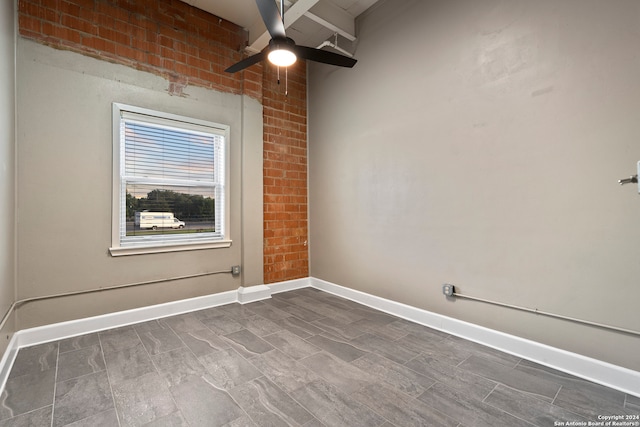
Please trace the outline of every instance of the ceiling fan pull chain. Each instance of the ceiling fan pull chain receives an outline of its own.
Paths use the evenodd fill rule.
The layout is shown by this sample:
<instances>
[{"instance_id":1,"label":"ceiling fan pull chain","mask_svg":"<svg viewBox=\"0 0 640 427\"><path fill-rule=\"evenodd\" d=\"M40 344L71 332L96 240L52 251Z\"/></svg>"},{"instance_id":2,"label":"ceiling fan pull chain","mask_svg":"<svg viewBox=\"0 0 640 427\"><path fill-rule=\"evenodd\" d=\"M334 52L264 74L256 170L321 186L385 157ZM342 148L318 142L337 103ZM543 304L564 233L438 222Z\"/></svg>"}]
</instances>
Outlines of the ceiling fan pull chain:
<instances>
[{"instance_id":1,"label":"ceiling fan pull chain","mask_svg":"<svg viewBox=\"0 0 640 427\"><path fill-rule=\"evenodd\" d=\"M281 67L277 66L277 84L280 85L280 68Z\"/></svg>"},{"instance_id":2,"label":"ceiling fan pull chain","mask_svg":"<svg viewBox=\"0 0 640 427\"><path fill-rule=\"evenodd\" d=\"M288 68L289 67L285 68L285 96L288 96Z\"/></svg>"}]
</instances>

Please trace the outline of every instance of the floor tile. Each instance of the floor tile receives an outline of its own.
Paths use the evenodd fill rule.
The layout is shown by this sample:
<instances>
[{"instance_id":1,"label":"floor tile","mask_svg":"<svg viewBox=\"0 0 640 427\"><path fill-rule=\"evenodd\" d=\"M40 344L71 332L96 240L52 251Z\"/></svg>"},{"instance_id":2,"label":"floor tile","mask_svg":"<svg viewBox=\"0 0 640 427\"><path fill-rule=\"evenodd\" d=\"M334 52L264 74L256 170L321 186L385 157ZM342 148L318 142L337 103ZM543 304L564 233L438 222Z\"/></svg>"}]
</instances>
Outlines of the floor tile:
<instances>
[{"instance_id":1,"label":"floor tile","mask_svg":"<svg viewBox=\"0 0 640 427\"><path fill-rule=\"evenodd\" d=\"M499 383L501 383L509 387L545 400L552 402L562 386L547 379L535 376L528 373L516 370L496 362L478 356L472 355L459 365L458 367Z\"/></svg>"},{"instance_id":2,"label":"floor tile","mask_svg":"<svg viewBox=\"0 0 640 427\"><path fill-rule=\"evenodd\" d=\"M631 410L636 412L634 413L640 414L640 397L638 397L627 394L626 396L625 403L625 408Z\"/></svg>"},{"instance_id":3,"label":"floor tile","mask_svg":"<svg viewBox=\"0 0 640 427\"><path fill-rule=\"evenodd\" d=\"M356 308L350 309L354 314L363 318L360 320L367 320L371 324L375 324L379 326L383 326L388 325L398 320L399 319L395 316L388 314L354 303L356 304Z\"/></svg>"},{"instance_id":4,"label":"floor tile","mask_svg":"<svg viewBox=\"0 0 640 427\"><path fill-rule=\"evenodd\" d=\"M165 380L168 386L177 385L189 379L193 376L201 376L206 370L204 366L192 352L187 347L182 347L177 349L151 356L151 360L159 373Z\"/></svg>"},{"instance_id":5,"label":"floor tile","mask_svg":"<svg viewBox=\"0 0 640 427\"><path fill-rule=\"evenodd\" d=\"M376 353L400 363L405 363L417 356L420 352L409 349L397 341L386 339L372 333L367 333L349 341L349 343L364 351Z\"/></svg>"},{"instance_id":6,"label":"floor tile","mask_svg":"<svg viewBox=\"0 0 640 427\"><path fill-rule=\"evenodd\" d=\"M353 393L361 388L373 383L377 383L377 378L367 372L360 369L355 365L346 362L325 352L320 352L298 361L327 382L337 387L347 394Z\"/></svg>"},{"instance_id":7,"label":"floor tile","mask_svg":"<svg viewBox=\"0 0 640 427\"><path fill-rule=\"evenodd\" d=\"M156 372L154 367L148 354L140 341L136 346L124 349L119 351L108 353L104 355L110 381L115 385L120 382L130 380L152 372Z\"/></svg>"},{"instance_id":8,"label":"floor tile","mask_svg":"<svg viewBox=\"0 0 640 427\"><path fill-rule=\"evenodd\" d=\"M291 394L293 398L303 406L325 425L329 427L342 427L346 426L355 427L360 426L367 427L378 426L386 422L383 418L376 414L367 407L342 392L337 388L321 380L316 380L296 390Z\"/></svg>"},{"instance_id":9,"label":"floor tile","mask_svg":"<svg viewBox=\"0 0 640 427\"><path fill-rule=\"evenodd\" d=\"M531 426L533 425L525 421L487 404L477 399L470 398L464 390L458 390L450 388L441 383L436 383L417 398L433 408L437 408L441 412L447 414L461 423L462 425L472 427L498 427Z\"/></svg>"},{"instance_id":10,"label":"floor tile","mask_svg":"<svg viewBox=\"0 0 640 427\"><path fill-rule=\"evenodd\" d=\"M10 378L7 381L1 396L0 419L10 418L22 414L53 404L54 395L55 371L53 368L41 373L37 368L34 373Z\"/></svg>"},{"instance_id":11,"label":"floor tile","mask_svg":"<svg viewBox=\"0 0 640 427\"><path fill-rule=\"evenodd\" d=\"M51 426L53 404L48 406L20 415L0 421L0 427L23 427L46 426Z\"/></svg>"},{"instance_id":12,"label":"floor tile","mask_svg":"<svg viewBox=\"0 0 640 427\"><path fill-rule=\"evenodd\" d=\"M516 367L522 359L520 357L505 353L501 351L461 338L453 336L447 337L447 341L452 343L453 348L459 348L464 351L470 352L474 355L512 368Z\"/></svg>"},{"instance_id":13,"label":"floor tile","mask_svg":"<svg viewBox=\"0 0 640 427\"><path fill-rule=\"evenodd\" d=\"M272 294L272 299L281 300L281 301L288 302L289 299L294 297L297 296L297 292L298 292L302 289L297 289L295 290L287 291L283 292L279 292Z\"/></svg>"},{"instance_id":14,"label":"floor tile","mask_svg":"<svg viewBox=\"0 0 640 427\"><path fill-rule=\"evenodd\" d=\"M560 421L588 422L585 418L533 396L510 388L501 384L499 384L487 397L484 402L516 417L538 426L553 426L555 422Z\"/></svg>"},{"instance_id":15,"label":"floor tile","mask_svg":"<svg viewBox=\"0 0 640 427\"><path fill-rule=\"evenodd\" d=\"M300 359L316 353L320 351L320 349L299 337L299 336L287 330L283 330L276 333L263 337L263 339L273 346L294 359Z\"/></svg>"},{"instance_id":16,"label":"floor tile","mask_svg":"<svg viewBox=\"0 0 640 427\"><path fill-rule=\"evenodd\" d=\"M286 392L291 392L301 387L304 387L311 382L319 378L313 371L278 350L274 350L255 357L250 361L262 373Z\"/></svg>"},{"instance_id":17,"label":"floor tile","mask_svg":"<svg viewBox=\"0 0 640 427\"><path fill-rule=\"evenodd\" d=\"M599 415L606 414L639 414L640 410L632 408L625 408L625 400L627 396L623 393L548 367L530 361L522 360L514 369L563 385L552 403L568 410L582 414L589 418L595 419Z\"/></svg>"},{"instance_id":18,"label":"floor tile","mask_svg":"<svg viewBox=\"0 0 640 427\"><path fill-rule=\"evenodd\" d=\"M409 332L405 330L394 328L391 323L383 325L377 323L366 318L364 318L352 323L354 325L367 332L374 335L388 340L395 341L409 334Z\"/></svg>"},{"instance_id":19,"label":"floor tile","mask_svg":"<svg viewBox=\"0 0 640 427\"><path fill-rule=\"evenodd\" d=\"M287 330L297 335L302 338L307 338L314 335L322 333L322 329L318 328L307 322L295 316L291 316L274 322L279 325L282 329Z\"/></svg>"},{"instance_id":20,"label":"floor tile","mask_svg":"<svg viewBox=\"0 0 640 427\"><path fill-rule=\"evenodd\" d=\"M237 320L243 327L259 337L263 337L266 335L272 334L281 330L282 328L272 321L258 315L242 318Z\"/></svg>"},{"instance_id":21,"label":"floor tile","mask_svg":"<svg viewBox=\"0 0 640 427\"><path fill-rule=\"evenodd\" d=\"M225 315L228 317L236 320L249 317L256 315L257 314L250 309L251 304L244 304L234 303L225 305L211 309L211 313L218 313L215 315ZM204 313L206 315L203 317L211 317L210 315L206 316L207 311L204 310L195 314L200 317L200 313Z\"/></svg>"},{"instance_id":22,"label":"floor tile","mask_svg":"<svg viewBox=\"0 0 640 427\"><path fill-rule=\"evenodd\" d=\"M99 372L73 379L57 383L55 391L55 399L53 417L53 426L56 427L64 426L73 422L81 420L108 410L113 409L114 405L110 387L106 372Z\"/></svg>"},{"instance_id":23,"label":"floor tile","mask_svg":"<svg viewBox=\"0 0 640 427\"><path fill-rule=\"evenodd\" d=\"M272 306L277 308L280 309L291 306L291 304L282 299L275 298L273 294L272 296L273 297L266 300L263 300L263 302L266 301Z\"/></svg>"},{"instance_id":24,"label":"floor tile","mask_svg":"<svg viewBox=\"0 0 640 427\"><path fill-rule=\"evenodd\" d=\"M352 322L347 323L339 321L333 318L322 318L311 323L314 325L328 333L341 339L350 340L364 334L364 331L351 323Z\"/></svg>"},{"instance_id":25,"label":"floor tile","mask_svg":"<svg viewBox=\"0 0 640 427\"><path fill-rule=\"evenodd\" d=\"M291 304L287 306L279 307L280 310L307 322L312 322L316 320L326 317L316 312L295 304Z\"/></svg>"},{"instance_id":26,"label":"floor tile","mask_svg":"<svg viewBox=\"0 0 640 427\"><path fill-rule=\"evenodd\" d=\"M152 330L138 333L145 348L150 355L154 355L184 346L184 344L175 333L175 332L168 327L163 327L165 328Z\"/></svg>"},{"instance_id":27,"label":"floor tile","mask_svg":"<svg viewBox=\"0 0 640 427\"><path fill-rule=\"evenodd\" d=\"M220 336L208 329L200 329L202 330L197 330L178 333L179 337L192 352L198 357L207 354L224 349L229 348L229 343L221 338Z\"/></svg>"},{"instance_id":28,"label":"floor tile","mask_svg":"<svg viewBox=\"0 0 640 427\"><path fill-rule=\"evenodd\" d=\"M230 422L224 425L224 427L262 427L258 424L254 423L248 415L243 415L238 418L237 418Z\"/></svg>"},{"instance_id":29,"label":"floor tile","mask_svg":"<svg viewBox=\"0 0 640 427\"><path fill-rule=\"evenodd\" d=\"M267 301L261 301L251 304L250 310L266 319L270 320L275 322L276 321L290 316L290 314L276 307L269 304L267 299Z\"/></svg>"},{"instance_id":30,"label":"floor tile","mask_svg":"<svg viewBox=\"0 0 640 427\"><path fill-rule=\"evenodd\" d=\"M516 365L515 370L525 372L531 375L545 379L563 386L579 386L583 384L589 384L590 382L567 373L533 362L525 360L520 360L520 362Z\"/></svg>"},{"instance_id":31,"label":"floor tile","mask_svg":"<svg viewBox=\"0 0 640 427\"><path fill-rule=\"evenodd\" d=\"M60 354L71 351L78 350L88 347L96 345L100 345L98 333L92 333L61 340L59 343L59 350Z\"/></svg>"},{"instance_id":32,"label":"floor tile","mask_svg":"<svg viewBox=\"0 0 640 427\"><path fill-rule=\"evenodd\" d=\"M97 344L77 350L70 351L60 354L58 360L57 381L63 381L80 376L105 370L105 364L101 347Z\"/></svg>"},{"instance_id":33,"label":"floor tile","mask_svg":"<svg viewBox=\"0 0 640 427\"><path fill-rule=\"evenodd\" d=\"M361 319L362 317L344 310L334 307L318 298L317 299L302 296L291 300L291 302L317 313L323 317L332 318L344 323L351 323Z\"/></svg>"},{"instance_id":34,"label":"floor tile","mask_svg":"<svg viewBox=\"0 0 640 427\"><path fill-rule=\"evenodd\" d=\"M161 319L156 319L144 322L138 323L132 325L136 332L140 335L145 332L154 331L168 328L164 322L164 318Z\"/></svg>"},{"instance_id":35,"label":"floor tile","mask_svg":"<svg viewBox=\"0 0 640 427\"><path fill-rule=\"evenodd\" d=\"M245 357L250 358L256 355L267 352L273 349L272 346L262 339L248 330L242 328L242 330L225 335L224 337L234 349L236 349L239 353Z\"/></svg>"},{"instance_id":36,"label":"floor tile","mask_svg":"<svg viewBox=\"0 0 640 427\"><path fill-rule=\"evenodd\" d=\"M368 354L350 363L362 371L369 373L380 381L393 388L409 395L413 397L417 397L432 386L435 382L435 380L418 373L401 364L395 362L382 356L375 354Z\"/></svg>"},{"instance_id":37,"label":"floor tile","mask_svg":"<svg viewBox=\"0 0 640 427\"><path fill-rule=\"evenodd\" d=\"M201 322L208 328L217 334L223 335L226 334L239 331L245 327L237 321L227 316L223 315L219 315L201 319Z\"/></svg>"},{"instance_id":38,"label":"floor tile","mask_svg":"<svg viewBox=\"0 0 640 427\"><path fill-rule=\"evenodd\" d=\"M331 337L323 335L316 335L307 339L308 342L330 353L347 362L350 362L364 355L366 352L361 350L355 346L344 340L335 337Z\"/></svg>"},{"instance_id":39,"label":"floor tile","mask_svg":"<svg viewBox=\"0 0 640 427\"><path fill-rule=\"evenodd\" d=\"M495 387L497 383L468 371L453 366L436 358L421 354L404 365L421 374L444 384L454 389L465 391L469 397L480 400L484 399Z\"/></svg>"},{"instance_id":40,"label":"floor tile","mask_svg":"<svg viewBox=\"0 0 640 427\"><path fill-rule=\"evenodd\" d=\"M140 339L135 329L131 326L127 326L120 328L112 329L105 331L99 332L99 338L105 355L108 353L124 350L134 347L141 343Z\"/></svg>"},{"instance_id":41,"label":"floor tile","mask_svg":"<svg viewBox=\"0 0 640 427\"><path fill-rule=\"evenodd\" d=\"M417 333L411 332L406 336L398 340L397 343L410 350L415 352L419 352L454 366L458 365L472 355L474 351L462 349L457 345L447 339L442 339L438 336L435 337L428 333Z\"/></svg>"},{"instance_id":42,"label":"floor tile","mask_svg":"<svg viewBox=\"0 0 640 427\"><path fill-rule=\"evenodd\" d=\"M220 350L221 351L203 356L199 359L206 370L210 375L210 381L217 387L221 389L228 390L263 375L263 374L237 352L233 349Z\"/></svg>"},{"instance_id":43,"label":"floor tile","mask_svg":"<svg viewBox=\"0 0 640 427\"><path fill-rule=\"evenodd\" d=\"M314 419L312 415L272 382L265 377L260 377L231 390L230 394L255 423L262 427L289 425L293 426L302 425Z\"/></svg>"},{"instance_id":44,"label":"floor tile","mask_svg":"<svg viewBox=\"0 0 640 427\"><path fill-rule=\"evenodd\" d=\"M20 349L13 364L9 378L19 377L26 374L33 374L37 372L44 372L50 370L55 370L58 350L58 343L46 343Z\"/></svg>"},{"instance_id":45,"label":"floor tile","mask_svg":"<svg viewBox=\"0 0 640 427\"><path fill-rule=\"evenodd\" d=\"M273 295L271 299L244 305L235 303L20 349L0 399L0 426L118 427L127 425L164 426L193 426L258 427L273 425L313 427L364 425L390 427L447 425L464 427L549 426L558 421L597 421L597 415L640 414L640 399L544 366L380 312L354 302L315 289L307 288Z\"/></svg>"},{"instance_id":46,"label":"floor tile","mask_svg":"<svg viewBox=\"0 0 640 427\"><path fill-rule=\"evenodd\" d=\"M561 388L557 396L553 402L555 405L580 414L593 421L597 421L598 415L607 415L638 414L638 410L624 408L625 397L624 393L610 388L586 381L581 384L566 385Z\"/></svg>"},{"instance_id":47,"label":"floor tile","mask_svg":"<svg viewBox=\"0 0 640 427\"><path fill-rule=\"evenodd\" d=\"M180 315L173 316L162 319L162 322L170 327L174 332L178 334L182 332L186 332L200 330L205 328L205 326L197 317L194 313L188 313Z\"/></svg>"},{"instance_id":48,"label":"floor tile","mask_svg":"<svg viewBox=\"0 0 640 427\"><path fill-rule=\"evenodd\" d=\"M170 414L157 418L149 423L145 424L145 427L189 427L189 425L179 410L177 410Z\"/></svg>"},{"instance_id":49,"label":"floor tile","mask_svg":"<svg viewBox=\"0 0 640 427\"><path fill-rule=\"evenodd\" d=\"M383 417L390 422L398 426L409 427L413 426L418 427L427 425L430 426L439 426L456 427L460 422L426 404L396 390L377 384L372 384L355 393L352 397L359 402L367 406L373 411Z\"/></svg>"},{"instance_id":50,"label":"floor tile","mask_svg":"<svg viewBox=\"0 0 640 427\"><path fill-rule=\"evenodd\" d=\"M449 337L447 333L430 328L426 327L425 326L402 319L399 319L387 325L387 326L395 329L416 335L424 340L433 341L441 341Z\"/></svg>"},{"instance_id":51,"label":"floor tile","mask_svg":"<svg viewBox=\"0 0 640 427\"><path fill-rule=\"evenodd\" d=\"M67 425L64 427L111 427L118 426L119 424L115 408L105 411Z\"/></svg>"},{"instance_id":52,"label":"floor tile","mask_svg":"<svg viewBox=\"0 0 640 427\"><path fill-rule=\"evenodd\" d=\"M180 410L182 415L191 427L209 427L224 426L245 415L244 411L240 408L230 395L202 377L193 377L190 380L169 388L172 394L176 403Z\"/></svg>"},{"instance_id":53,"label":"floor tile","mask_svg":"<svg viewBox=\"0 0 640 427\"><path fill-rule=\"evenodd\" d=\"M135 379L119 383L113 387L113 394L118 415L123 425L132 426L140 426L172 413L177 409L171 394L165 382L158 374L154 372L142 376Z\"/></svg>"}]
</instances>

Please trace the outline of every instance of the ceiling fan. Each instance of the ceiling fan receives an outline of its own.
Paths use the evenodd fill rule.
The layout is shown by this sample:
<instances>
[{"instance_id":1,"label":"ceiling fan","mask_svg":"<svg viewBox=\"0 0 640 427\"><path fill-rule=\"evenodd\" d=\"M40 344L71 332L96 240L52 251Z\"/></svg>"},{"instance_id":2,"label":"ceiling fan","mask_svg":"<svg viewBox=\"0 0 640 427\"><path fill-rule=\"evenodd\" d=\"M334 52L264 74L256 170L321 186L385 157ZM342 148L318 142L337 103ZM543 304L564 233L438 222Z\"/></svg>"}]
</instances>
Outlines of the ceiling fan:
<instances>
[{"instance_id":1,"label":"ceiling fan","mask_svg":"<svg viewBox=\"0 0 640 427\"><path fill-rule=\"evenodd\" d=\"M229 73L234 73L242 70L267 58L270 62L279 67L287 67L294 64L298 58L333 65L351 68L358 62L352 58L335 53L314 48L296 45L292 39L286 36L283 18L284 14L283 1L281 0L281 10L280 12L274 0L255 0L263 20L270 35L271 39L268 46L259 53L248 57L229 67L225 71Z\"/></svg>"}]
</instances>

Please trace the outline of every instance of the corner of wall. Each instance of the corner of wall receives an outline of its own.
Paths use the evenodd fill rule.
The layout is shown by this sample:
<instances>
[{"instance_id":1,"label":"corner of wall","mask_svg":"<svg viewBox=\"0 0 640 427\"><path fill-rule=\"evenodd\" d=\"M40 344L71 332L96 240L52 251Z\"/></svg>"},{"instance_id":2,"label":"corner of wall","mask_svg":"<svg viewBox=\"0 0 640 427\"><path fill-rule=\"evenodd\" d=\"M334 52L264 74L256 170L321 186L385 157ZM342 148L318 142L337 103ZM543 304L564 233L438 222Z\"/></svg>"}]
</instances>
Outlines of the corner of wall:
<instances>
[{"instance_id":1,"label":"corner of wall","mask_svg":"<svg viewBox=\"0 0 640 427\"><path fill-rule=\"evenodd\" d=\"M17 294L16 267L16 208L17 204L16 177L16 71L16 49L17 17L15 11L17 7L17 1L13 0L2 3L0 14L0 87L0 127L1 131L0 138L0 217L3 218L0 235L0 315L3 319L0 331L0 354L5 352L15 329L15 316L12 312L12 306Z\"/></svg>"}]
</instances>

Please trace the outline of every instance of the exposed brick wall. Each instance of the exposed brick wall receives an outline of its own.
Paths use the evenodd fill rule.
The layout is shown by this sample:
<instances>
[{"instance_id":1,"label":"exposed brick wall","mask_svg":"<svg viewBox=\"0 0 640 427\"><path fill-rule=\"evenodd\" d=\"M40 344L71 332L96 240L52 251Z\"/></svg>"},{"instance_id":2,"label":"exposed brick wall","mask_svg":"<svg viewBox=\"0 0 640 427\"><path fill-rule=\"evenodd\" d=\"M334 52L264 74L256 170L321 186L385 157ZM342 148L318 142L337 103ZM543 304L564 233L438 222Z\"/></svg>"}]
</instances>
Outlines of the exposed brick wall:
<instances>
[{"instance_id":1,"label":"exposed brick wall","mask_svg":"<svg viewBox=\"0 0 640 427\"><path fill-rule=\"evenodd\" d=\"M261 76L251 73L247 75L223 73L225 68L242 59L242 49L246 43L246 32L236 25L177 0L19 0L19 35L62 49L66 49L162 75L173 83L172 88L175 94L180 94L180 88L190 84L233 93L248 93L259 99L260 95Z\"/></svg>"},{"instance_id":2,"label":"exposed brick wall","mask_svg":"<svg viewBox=\"0 0 640 427\"><path fill-rule=\"evenodd\" d=\"M307 225L306 113L306 70L303 61L293 67L288 76L288 96L284 95L284 74L281 85L277 85L276 69L267 65L257 64L240 73L228 74L223 70L241 59L248 35L242 28L177 0L19 0L18 7L19 32L21 36L61 49L65 49L161 75L169 81L168 92L179 96L186 85L194 85L231 93L246 94L262 101L264 109L264 266L265 284L308 276Z\"/></svg>"},{"instance_id":3,"label":"exposed brick wall","mask_svg":"<svg viewBox=\"0 0 640 427\"><path fill-rule=\"evenodd\" d=\"M264 142L264 235L265 239L264 262L265 283L269 283L305 277L309 275L307 241L308 237L307 216L307 142L306 72L305 64L301 62L290 67L286 84L284 71L280 71L280 85L278 82L276 69L271 66L265 66L263 86ZM289 92L285 94L285 84Z\"/></svg>"}]
</instances>

